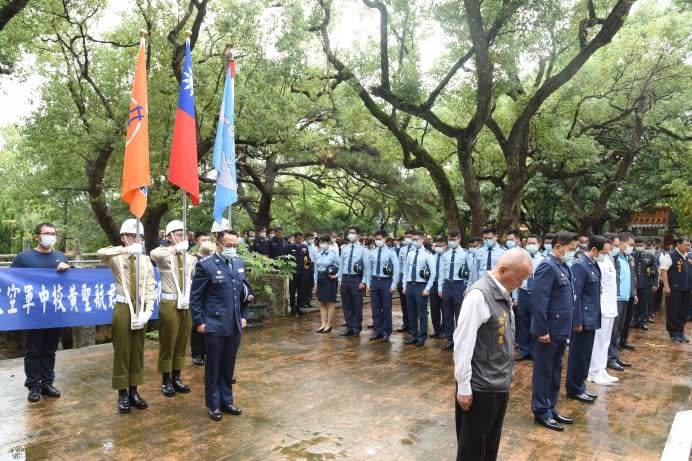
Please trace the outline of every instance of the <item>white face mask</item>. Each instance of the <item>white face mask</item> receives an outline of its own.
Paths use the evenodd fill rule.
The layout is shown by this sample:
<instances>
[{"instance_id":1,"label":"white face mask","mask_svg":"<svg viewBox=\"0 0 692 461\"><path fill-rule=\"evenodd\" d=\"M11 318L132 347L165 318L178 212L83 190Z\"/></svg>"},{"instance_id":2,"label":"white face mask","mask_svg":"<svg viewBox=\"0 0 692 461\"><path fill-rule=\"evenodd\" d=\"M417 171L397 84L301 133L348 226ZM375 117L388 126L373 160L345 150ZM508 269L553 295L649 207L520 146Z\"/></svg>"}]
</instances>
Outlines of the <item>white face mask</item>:
<instances>
[{"instance_id":1,"label":"white face mask","mask_svg":"<svg viewBox=\"0 0 692 461\"><path fill-rule=\"evenodd\" d=\"M625 250L625 255L629 255L633 252L634 248L635 247L631 246L628 245Z\"/></svg>"},{"instance_id":2,"label":"white face mask","mask_svg":"<svg viewBox=\"0 0 692 461\"><path fill-rule=\"evenodd\" d=\"M411 245L412 241L412 239L408 237L405 237L404 240L404 245Z\"/></svg>"},{"instance_id":3,"label":"white face mask","mask_svg":"<svg viewBox=\"0 0 692 461\"><path fill-rule=\"evenodd\" d=\"M266 232L260 232L259 235L260 238L266 238L266 234L267 236Z\"/></svg>"},{"instance_id":4,"label":"white face mask","mask_svg":"<svg viewBox=\"0 0 692 461\"><path fill-rule=\"evenodd\" d=\"M383 240L374 240L376 248L377 247L383 247L385 243L385 241Z\"/></svg>"},{"instance_id":5,"label":"white face mask","mask_svg":"<svg viewBox=\"0 0 692 461\"><path fill-rule=\"evenodd\" d=\"M336 237L331 237L330 240L332 243L336 243L337 239Z\"/></svg>"},{"instance_id":6,"label":"white face mask","mask_svg":"<svg viewBox=\"0 0 692 461\"><path fill-rule=\"evenodd\" d=\"M599 253L596 259L597 261L597 262L601 263L605 261L607 257L607 255L605 254Z\"/></svg>"},{"instance_id":7,"label":"white face mask","mask_svg":"<svg viewBox=\"0 0 692 461\"><path fill-rule=\"evenodd\" d=\"M227 259L231 259L231 258L236 256L236 248L230 248L224 247L222 253L223 256Z\"/></svg>"},{"instance_id":8,"label":"white face mask","mask_svg":"<svg viewBox=\"0 0 692 461\"><path fill-rule=\"evenodd\" d=\"M419 240L415 241L412 241L412 246L417 249L421 248L422 246L422 242Z\"/></svg>"},{"instance_id":9,"label":"white face mask","mask_svg":"<svg viewBox=\"0 0 692 461\"><path fill-rule=\"evenodd\" d=\"M308 245L312 245L314 244L314 240L310 239L308 241L307 239L307 243Z\"/></svg>"},{"instance_id":10,"label":"white face mask","mask_svg":"<svg viewBox=\"0 0 692 461\"><path fill-rule=\"evenodd\" d=\"M350 242L355 242L356 240L356 234L354 233L348 233L347 238L349 241Z\"/></svg>"},{"instance_id":11,"label":"white face mask","mask_svg":"<svg viewBox=\"0 0 692 461\"><path fill-rule=\"evenodd\" d=\"M437 254L441 254L443 253L445 249L442 247L435 247L435 253Z\"/></svg>"},{"instance_id":12,"label":"white face mask","mask_svg":"<svg viewBox=\"0 0 692 461\"><path fill-rule=\"evenodd\" d=\"M55 245L56 241L56 236L52 235L43 235L41 236L40 245L43 247L47 249L52 247Z\"/></svg>"},{"instance_id":13,"label":"white face mask","mask_svg":"<svg viewBox=\"0 0 692 461\"><path fill-rule=\"evenodd\" d=\"M451 249L455 249L459 246L459 242L456 240L448 240L448 245Z\"/></svg>"},{"instance_id":14,"label":"white face mask","mask_svg":"<svg viewBox=\"0 0 692 461\"><path fill-rule=\"evenodd\" d=\"M536 254L538 251L538 245L534 244L527 244L526 246L526 250L532 255Z\"/></svg>"},{"instance_id":15,"label":"white face mask","mask_svg":"<svg viewBox=\"0 0 692 461\"><path fill-rule=\"evenodd\" d=\"M325 251L329 248L329 244L325 242L321 243L319 244L321 245L319 245L322 250Z\"/></svg>"}]
</instances>

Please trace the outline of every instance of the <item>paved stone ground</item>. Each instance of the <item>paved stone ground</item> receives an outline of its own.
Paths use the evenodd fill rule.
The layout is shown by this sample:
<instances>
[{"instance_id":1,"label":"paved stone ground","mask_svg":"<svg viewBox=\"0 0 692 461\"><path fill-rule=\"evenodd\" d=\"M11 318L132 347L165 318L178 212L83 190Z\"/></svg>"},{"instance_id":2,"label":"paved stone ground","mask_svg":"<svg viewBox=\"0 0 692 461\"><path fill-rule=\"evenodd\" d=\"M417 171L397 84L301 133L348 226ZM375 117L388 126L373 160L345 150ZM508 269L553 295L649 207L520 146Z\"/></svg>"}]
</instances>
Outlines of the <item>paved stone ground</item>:
<instances>
[{"instance_id":1,"label":"paved stone ground","mask_svg":"<svg viewBox=\"0 0 692 461\"><path fill-rule=\"evenodd\" d=\"M189 364L183 376L193 389L190 394L167 398L160 394L156 367L157 343L148 342L145 349L145 384L139 389L151 408L122 416L115 411L116 392L110 389L111 345L96 346L58 352L56 385L64 396L31 404L26 399L22 359L0 360L0 459L132 459L329 460L336 459L375 460L451 460L455 458L452 355L439 349L444 341L430 340L421 348L403 345L404 335L394 333L391 343L369 342L367 329L360 338L340 338L336 330L326 335L312 333L319 324L319 313L297 318L282 318L265 322L265 327L248 330L243 338L236 372L235 403L244 409L242 417L225 415L221 422L210 421L203 404L203 368ZM622 381L614 387L589 386L600 396L594 406L564 399L564 386L558 407L561 413L575 418L576 423L560 434L533 424L530 408L531 362L518 362L499 455L502 460L658 460L676 412L691 409L692 346L669 342L663 328L663 317L658 316L650 331L633 330L631 338L638 350L622 354L634 367L618 375Z\"/></svg>"}]
</instances>

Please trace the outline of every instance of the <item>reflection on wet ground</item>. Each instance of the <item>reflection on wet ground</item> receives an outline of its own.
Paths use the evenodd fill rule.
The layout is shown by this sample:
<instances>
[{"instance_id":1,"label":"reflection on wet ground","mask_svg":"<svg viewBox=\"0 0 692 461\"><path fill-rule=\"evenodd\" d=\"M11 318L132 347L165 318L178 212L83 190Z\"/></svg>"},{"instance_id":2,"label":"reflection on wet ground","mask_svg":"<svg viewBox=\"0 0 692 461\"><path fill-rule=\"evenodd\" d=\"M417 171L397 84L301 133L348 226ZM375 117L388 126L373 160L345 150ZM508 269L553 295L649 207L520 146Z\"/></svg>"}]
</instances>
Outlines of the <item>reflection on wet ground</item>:
<instances>
[{"instance_id":1,"label":"reflection on wet ground","mask_svg":"<svg viewBox=\"0 0 692 461\"><path fill-rule=\"evenodd\" d=\"M160 394L156 369L157 343L147 343L145 351L145 383L139 390L151 407L122 416L115 412L115 391L110 390L112 350L110 345L58 352L56 384L64 396L31 404L26 399L22 359L0 361L0 459L156 459L307 460L362 459L385 460L451 460L455 458L452 354L440 350L445 341L430 338L422 348L403 345L404 335L394 334L390 343L368 340L368 329L358 338L340 338L337 327L330 335L312 333L319 324L319 313L297 318L282 318L265 322L265 327L248 330L243 339L236 372L235 403L243 409L242 417L227 416L220 422L210 421L203 406L203 368L189 364L183 375L193 392L168 399ZM500 450L500 460L658 460L676 412L692 408L690 394L692 383L692 346L668 342L663 317L658 316L650 331L632 330L631 339L638 349L622 354L634 367L616 375L622 379L615 387L588 386L600 396L594 406L564 399L564 387L558 407L561 413L575 418L575 424L559 434L534 425L530 411L531 362L518 363Z\"/></svg>"}]
</instances>

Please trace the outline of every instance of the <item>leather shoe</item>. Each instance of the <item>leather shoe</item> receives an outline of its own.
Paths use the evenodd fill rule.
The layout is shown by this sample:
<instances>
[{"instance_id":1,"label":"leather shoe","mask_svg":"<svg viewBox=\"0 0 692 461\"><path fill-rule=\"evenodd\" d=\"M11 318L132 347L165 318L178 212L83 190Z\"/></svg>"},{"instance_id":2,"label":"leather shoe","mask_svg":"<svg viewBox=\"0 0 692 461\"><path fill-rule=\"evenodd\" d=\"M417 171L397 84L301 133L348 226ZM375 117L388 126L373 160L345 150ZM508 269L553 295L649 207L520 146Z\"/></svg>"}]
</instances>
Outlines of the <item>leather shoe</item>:
<instances>
[{"instance_id":1,"label":"leather shoe","mask_svg":"<svg viewBox=\"0 0 692 461\"><path fill-rule=\"evenodd\" d=\"M315 333L323 333L324 329L325 328L321 327L318 329L314 330Z\"/></svg>"},{"instance_id":2,"label":"leather shoe","mask_svg":"<svg viewBox=\"0 0 692 461\"><path fill-rule=\"evenodd\" d=\"M624 371L624 367L621 366L621 365L616 362L611 362L607 364L607 368L612 369L616 371Z\"/></svg>"},{"instance_id":3,"label":"leather shoe","mask_svg":"<svg viewBox=\"0 0 692 461\"><path fill-rule=\"evenodd\" d=\"M450 341L444 346L442 348L443 351L453 350L454 348L454 343Z\"/></svg>"},{"instance_id":4,"label":"leather shoe","mask_svg":"<svg viewBox=\"0 0 692 461\"><path fill-rule=\"evenodd\" d=\"M648 332L649 328L649 327L647 323L643 323L641 326L642 331L643 330L647 330Z\"/></svg>"},{"instance_id":5,"label":"leather shoe","mask_svg":"<svg viewBox=\"0 0 692 461\"><path fill-rule=\"evenodd\" d=\"M31 388L28 395L28 401L33 402L37 402L41 400L41 389L37 388Z\"/></svg>"},{"instance_id":6,"label":"leather shoe","mask_svg":"<svg viewBox=\"0 0 692 461\"><path fill-rule=\"evenodd\" d=\"M567 394L567 397L571 399L580 401L585 403L589 403L593 404L594 402L594 398L585 393L581 393L583 394Z\"/></svg>"},{"instance_id":7,"label":"leather shoe","mask_svg":"<svg viewBox=\"0 0 692 461\"><path fill-rule=\"evenodd\" d=\"M532 359L531 355L519 355L514 359L516 363L517 362L531 360L533 360Z\"/></svg>"},{"instance_id":8,"label":"leather shoe","mask_svg":"<svg viewBox=\"0 0 692 461\"><path fill-rule=\"evenodd\" d=\"M367 329L374 329L374 324L369 324L368 326L367 324Z\"/></svg>"},{"instance_id":9,"label":"leather shoe","mask_svg":"<svg viewBox=\"0 0 692 461\"><path fill-rule=\"evenodd\" d=\"M340 336L346 337L351 336L353 336L353 331L351 330L347 330L345 331L340 333Z\"/></svg>"},{"instance_id":10,"label":"leather shoe","mask_svg":"<svg viewBox=\"0 0 692 461\"><path fill-rule=\"evenodd\" d=\"M421 347L424 346L425 342L424 340L419 340L421 341L417 341L416 344L417 347Z\"/></svg>"},{"instance_id":11,"label":"leather shoe","mask_svg":"<svg viewBox=\"0 0 692 461\"><path fill-rule=\"evenodd\" d=\"M688 337L687 338L684 334L677 337L680 339L680 342L687 343L691 342L690 341Z\"/></svg>"},{"instance_id":12,"label":"leather shoe","mask_svg":"<svg viewBox=\"0 0 692 461\"><path fill-rule=\"evenodd\" d=\"M194 358L193 356L192 362L194 365L198 365L199 366L204 365L204 359L200 356L195 356Z\"/></svg>"},{"instance_id":13,"label":"leather shoe","mask_svg":"<svg viewBox=\"0 0 692 461\"><path fill-rule=\"evenodd\" d=\"M589 391L585 391L585 394L595 400L596 398L597 400L598 396L596 394L588 392Z\"/></svg>"},{"instance_id":14,"label":"leather shoe","mask_svg":"<svg viewBox=\"0 0 692 461\"><path fill-rule=\"evenodd\" d=\"M633 365L629 362L627 362L625 361L620 359L616 359L616 363L622 367L628 368L626 367L630 367Z\"/></svg>"},{"instance_id":15,"label":"leather shoe","mask_svg":"<svg viewBox=\"0 0 692 461\"><path fill-rule=\"evenodd\" d=\"M128 392L127 390L119 390L119 394L117 402L117 406L119 413L130 413L131 409Z\"/></svg>"},{"instance_id":16,"label":"leather shoe","mask_svg":"<svg viewBox=\"0 0 692 461\"><path fill-rule=\"evenodd\" d=\"M554 418L558 423L565 424L573 424L573 419L557 414Z\"/></svg>"},{"instance_id":17,"label":"leather shoe","mask_svg":"<svg viewBox=\"0 0 692 461\"><path fill-rule=\"evenodd\" d=\"M626 343L621 345L621 348L634 351L635 350L635 346L633 344L629 343Z\"/></svg>"},{"instance_id":18,"label":"leather shoe","mask_svg":"<svg viewBox=\"0 0 692 461\"><path fill-rule=\"evenodd\" d=\"M161 391L163 395L167 397L173 397L177 393L169 379L168 381L163 382L161 385Z\"/></svg>"},{"instance_id":19,"label":"leather shoe","mask_svg":"<svg viewBox=\"0 0 692 461\"><path fill-rule=\"evenodd\" d=\"M403 333L401 332L406 332L410 329L407 327L402 326L402 327L396 329L396 332Z\"/></svg>"},{"instance_id":20,"label":"leather shoe","mask_svg":"<svg viewBox=\"0 0 692 461\"><path fill-rule=\"evenodd\" d=\"M381 340L383 342L389 342L389 336L383 336Z\"/></svg>"},{"instance_id":21,"label":"leather shoe","mask_svg":"<svg viewBox=\"0 0 692 461\"><path fill-rule=\"evenodd\" d=\"M242 411L242 410L232 404L230 405L222 405L220 410L224 413L227 413L233 415L241 415Z\"/></svg>"},{"instance_id":22,"label":"leather shoe","mask_svg":"<svg viewBox=\"0 0 692 461\"><path fill-rule=\"evenodd\" d=\"M321 331L322 334L324 334L328 333L332 331L332 327L328 327L328 328Z\"/></svg>"},{"instance_id":23,"label":"leather shoe","mask_svg":"<svg viewBox=\"0 0 692 461\"><path fill-rule=\"evenodd\" d=\"M190 387L182 382L179 375L174 375L173 377L172 384L175 391L181 393L188 393L191 391Z\"/></svg>"},{"instance_id":24,"label":"leather shoe","mask_svg":"<svg viewBox=\"0 0 692 461\"><path fill-rule=\"evenodd\" d=\"M131 405L138 409L142 410L148 408L148 403L141 398L137 391L136 387L131 387L129 394L129 401Z\"/></svg>"},{"instance_id":25,"label":"leather shoe","mask_svg":"<svg viewBox=\"0 0 692 461\"><path fill-rule=\"evenodd\" d=\"M411 338L404 341L404 344L409 345L413 344L417 344L417 342L416 340Z\"/></svg>"},{"instance_id":26,"label":"leather shoe","mask_svg":"<svg viewBox=\"0 0 692 461\"><path fill-rule=\"evenodd\" d=\"M564 431L564 426L559 423L554 419L553 418L543 419L536 417L535 416L534 421L537 423L549 429L557 431Z\"/></svg>"},{"instance_id":27,"label":"leather shoe","mask_svg":"<svg viewBox=\"0 0 692 461\"><path fill-rule=\"evenodd\" d=\"M373 341L378 340L383 338L383 335L376 334L369 337L369 341Z\"/></svg>"},{"instance_id":28,"label":"leather shoe","mask_svg":"<svg viewBox=\"0 0 692 461\"><path fill-rule=\"evenodd\" d=\"M211 419L215 421L220 421L222 418L222 414L220 409L210 409L208 414Z\"/></svg>"},{"instance_id":29,"label":"leather shoe","mask_svg":"<svg viewBox=\"0 0 692 461\"><path fill-rule=\"evenodd\" d=\"M49 386L45 386L41 388L41 394L50 397L60 397L61 393L54 386L50 385Z\"/></svg>"}]
</instances>

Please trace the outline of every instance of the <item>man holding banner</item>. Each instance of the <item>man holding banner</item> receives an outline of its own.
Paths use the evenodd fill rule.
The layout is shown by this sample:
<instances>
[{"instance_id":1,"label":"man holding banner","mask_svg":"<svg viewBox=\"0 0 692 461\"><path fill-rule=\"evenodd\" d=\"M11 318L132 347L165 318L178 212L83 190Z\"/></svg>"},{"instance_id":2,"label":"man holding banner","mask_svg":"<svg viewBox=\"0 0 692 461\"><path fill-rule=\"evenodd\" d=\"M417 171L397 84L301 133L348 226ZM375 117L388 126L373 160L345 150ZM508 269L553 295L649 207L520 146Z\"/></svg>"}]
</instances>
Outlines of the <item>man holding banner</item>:
<instances>
[{"instance_id":1,"label":"man holding banner","mask_svg":"<svg viewBox=\"0 0 692 461\"><path fill-rule=\"evenodd\" d=\"M53 385L55 375L54 371L56 352L60 340L62 328L44 328L27 330L25 355L24 362L26 378L25 385L29 390L28 399L31 403L41 400L41 395L52 397L60 397L60 393ZM35 248L23 252L17 255L11 264L11 268L54 268L60 272L70 269L64 253L53 249L56 242L56 229L54 225L49 223L42 223L37 226L34 233L34 237L37 242Z\"/></svg>"}]
</instances>

